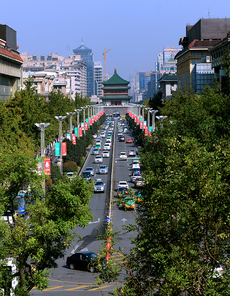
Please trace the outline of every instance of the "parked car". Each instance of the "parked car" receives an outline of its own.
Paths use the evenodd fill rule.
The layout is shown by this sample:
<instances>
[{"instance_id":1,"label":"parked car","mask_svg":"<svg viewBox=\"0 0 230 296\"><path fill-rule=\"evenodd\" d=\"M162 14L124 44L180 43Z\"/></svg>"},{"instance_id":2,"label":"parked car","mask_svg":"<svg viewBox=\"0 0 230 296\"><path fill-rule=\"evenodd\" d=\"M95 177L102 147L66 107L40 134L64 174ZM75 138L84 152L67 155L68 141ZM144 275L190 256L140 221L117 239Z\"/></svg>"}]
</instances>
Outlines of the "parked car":
<instances>
[{"instance_id":1,"label":"parked car","mask_svg":"<svg viewBox=\"0 0 230 296\"><path fill-rule=\"evenodd\" d=\"M86 171L90 172L91 176L94 176L94 169L91 167L86 167L85 171Z\"/></svg>"},{"instance_id":2,"label":"parked car","mask_svg":"<svg viewBox=\"0 0 230 296\"><path fill-rule=\"evenodd\" d=\"M102 153L102 157L107 158L108 158L110 154L109 155L109 151L103 151Z\"/></svg>"},{"instance_id":3,"label":"parked car","mask_svg":"<svg viewBox=\"0 0 230 296\"><path fill-rule=\"evenodd\" d=\"M105 190L105 185L102 179L97 179L94 186L94 192L104 192Z\"/></svg>"},{"instance_id":4,"label":"parked car","mask_svg":"<svg viewBox=\"0 0 230 296\"><path fill-rule=\"evenodd\" d=\"M98 262L98 257L96 253L88 251L82 251L74 254L69 257L67 257L66 261L66 265L71 269L76 269L87 270L91 272L95 272L97 268Z\"/></svg>"},{"instance_id":5,"label":"parked car","mask_svg":"<svg viewBox=\"0 0 230 296\"><path fill-rule=\"evenodd\" d=\"M128 196L123 199L123 203L121 204L123 204L123 208L128 209L135 209L135 199L132 197Z\"/></svg>"},{"instance_id":6,"label":"parked car","mask_svg":"<svg viewBox=\"0 0 230 296\"><path fill-rule=\"evenodd\" d=\"M131 138L127 138L126 141L126 143L132 143L132 139Z\"/></svg>"},{"instance_id":7,"label":"parked car","mask_svg":"<svg viewBox=\"0 0 230 296\"><path fill-rule=\"evenodd\" d=\"M108 167L105 165L100 165L99 170L98 169L99 174L107 174L108 172Z\"/></svg>"},{"instance_id":8,"label":"parked car","mask_svg":"<svg viewBox=\"0 0 230 296\"><path fill-rule=\"evenodd\" d=\"M96 155L95 159L94 160L95 163L102 163L103 161L103 157L100 155Z\"/></svg>"},{"instance_id":9,"label":"parked car","mask_svg":"<svg viewBox=\"0 0 230 296\"><path fill-rule=\"evenodd\" d=\"M119 181L118 185L118 189L121 187L126 187L128 189L129 188L128 183L127 181Z\"/></svg>"}]
</instances>

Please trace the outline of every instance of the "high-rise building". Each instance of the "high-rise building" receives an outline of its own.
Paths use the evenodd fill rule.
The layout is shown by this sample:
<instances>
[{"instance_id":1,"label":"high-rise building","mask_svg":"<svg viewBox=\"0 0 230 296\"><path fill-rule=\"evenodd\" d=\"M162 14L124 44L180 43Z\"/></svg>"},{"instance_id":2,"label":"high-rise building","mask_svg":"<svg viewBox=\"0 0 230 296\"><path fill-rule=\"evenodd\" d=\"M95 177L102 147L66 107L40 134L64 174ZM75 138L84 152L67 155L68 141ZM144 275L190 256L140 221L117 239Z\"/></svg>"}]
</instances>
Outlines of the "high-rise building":
<instances>
[{"instance_id":1,"label":"high-rise building","mask_svg":"<svg viewBox=\"0 0 230 296\"><path fill-rule=\"evenodd\" d=\"M77 48L73 50L74 54L82 56L81 57L81 59L83 59L86 61L87 65L87 95L90 97L95 94L95 90L94 75L94 60L93 56L92 49L87 48L82 41L82 44Z\"/></svg>"},{"instance_id":2,"label":"high-rise building","mask_svg":"<svg viewBox=\"0 0 230 296\"><path fill-rule=\"evenodd\" d=\"M94 63L94 72L95 88L95 95L98 96L102 96L103 94L102 88L103 76L103 70L102 65L100 61L98 61Z\"/></svg>"}]
</instances>

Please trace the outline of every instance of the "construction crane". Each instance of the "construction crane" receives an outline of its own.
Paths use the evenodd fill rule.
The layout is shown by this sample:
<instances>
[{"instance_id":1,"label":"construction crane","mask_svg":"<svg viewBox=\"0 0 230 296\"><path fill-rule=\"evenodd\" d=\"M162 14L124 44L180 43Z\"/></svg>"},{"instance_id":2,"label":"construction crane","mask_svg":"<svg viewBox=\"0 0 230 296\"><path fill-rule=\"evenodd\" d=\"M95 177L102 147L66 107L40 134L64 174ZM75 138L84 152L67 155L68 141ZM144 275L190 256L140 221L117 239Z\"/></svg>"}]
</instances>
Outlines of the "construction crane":
<instances>
[{"instance_id":1,"label":"construction crane","mask_svg":"<svg viewBox=\"0 0 230 296\"><path fill-rule=\"evenodd\" d=\"M110 49L106 51L105 52L105 48L103 53L104 61L104 82L106 79L106 53L110 51L112 49Z\"/></svg>"}]
</instances>

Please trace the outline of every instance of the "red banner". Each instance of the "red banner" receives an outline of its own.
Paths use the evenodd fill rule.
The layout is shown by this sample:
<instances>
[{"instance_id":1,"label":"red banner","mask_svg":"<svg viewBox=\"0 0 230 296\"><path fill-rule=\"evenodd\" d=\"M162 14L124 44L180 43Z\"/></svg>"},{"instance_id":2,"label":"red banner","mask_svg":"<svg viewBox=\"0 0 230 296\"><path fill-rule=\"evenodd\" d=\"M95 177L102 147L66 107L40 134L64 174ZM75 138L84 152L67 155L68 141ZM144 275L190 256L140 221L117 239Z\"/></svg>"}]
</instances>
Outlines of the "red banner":
<instances>
[{"instance_id":1,"label":"red banner","mask_svg":"<svg viewBox=\"0 0 230 296\"><path fill-rule=\"evenodd\" d=\"M140 121L139 117L137 117L137 125L139 125Z\"/></svg>"},{"instance_id":2,"label":"red banner","mask_svg":"<svg viewBox=\"0 0 230 296\"><path fill-rule=\"evenodd\" d=\"M80 127L79 130L79 135L81 138L83 134L82 133L82 127Z\"/></svg>"},{"instance_id":3,"label":"red banner","mask_svg":"<svg viewBox=\"0 0 230 296\"><path fill-rule=\"evenodd\" d=\"M137 116L134 116L134 121L136 124L137 120Z\"/></svg>"},{"instance_id":4,"label":"red banner","mask_svg":"<svg viewBox=\"0 0 230 296\"><path fill-rule=\"evenodd\" d=\"M90 117L89 122L90 127L92 124L92 119Z\"/></svg>"},{"instance_id":5,"label":"red banner","mask_svg":"<svg viewBox=\"0 0 230 296\"><path fill-rule=\"evenodd\" d=\"M140 121L140 129L144 128L143 127L143 121Z\"/></svg>"},{"instance_id":6,"label":"red banner","mask_svg":"<svg viewBox=\"0 0 230 296\"><path fill-rule=\"evenodd\" d=\"M67 154L67 143L66 142L62 142L62 156L66 156Z\"/></svg>"},{"instance_id":7,"label":"red banner","mask_svg":"<svg viewBox=\"0 0 230 296\"><path fill-rule=\"evenodd\" d=\"M45 174L51 175L51 171L50 158L45 158L44 161L44 168Z\"/></svg>"},{"instance_id":8,"label":"red banner","mask_svg":"<svg viewBox=\"0 0 230 296\"><path fill-rule=\"evenodd\" d=\"M72 143L75 144L76 144L76 135L74 134L72 134Z\"/></svg>"},{"instance_id":9,"label":"red banner","mask_svg":"<svg viewBox=\"0 0 230 296\"><path fill-rule=\"evenodd\" d=\"M88 130L88 125L86 121L85 124L85 130Z\"/></svg>"},{"instance_id":10,"label":"red banner","mask_svg":"<svg viewBox=\"0 0 230 296\"><path fill-rule=\"evenodd\" d=\"M148 126L145 126L144 131L145 136L148 136Z\"/></svg>"}]
</instances>

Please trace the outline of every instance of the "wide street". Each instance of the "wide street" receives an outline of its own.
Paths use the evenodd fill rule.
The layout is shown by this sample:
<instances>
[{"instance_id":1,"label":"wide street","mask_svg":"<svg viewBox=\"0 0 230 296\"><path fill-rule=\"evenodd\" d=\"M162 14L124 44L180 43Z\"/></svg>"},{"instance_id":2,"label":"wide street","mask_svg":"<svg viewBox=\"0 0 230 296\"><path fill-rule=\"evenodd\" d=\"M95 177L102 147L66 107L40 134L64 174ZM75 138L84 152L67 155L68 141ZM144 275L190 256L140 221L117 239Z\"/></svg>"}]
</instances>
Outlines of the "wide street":
<instances>
[{"instance_id":1,"label":"wide street","mask_svg":"<svg viewBox=\"0 0 230 296\"><path fill-rule=\"evenodd\" d=\"M131 158L124 161L119 160L119 152L127 152L131 149L136 149L135 144L129 144L125 142L119 142L117 136L117 129L115 123L114 128L113 141L115 141L114 159L112 159L112 147L110 151L110 158L103 158L103 163L109 167L109 173L105 175L98 174L98 169L100 164L94 164L95 155L92 155L92 148L84 165L83 170L87 167L93 167L95 174L93 177L93 181L101 177L105 184L105 193L94 193L90 202L91 212L94 218L85 229L78 227L74 230L80 236L67 251L65 258L57 260L58 268L52 269L49 277L50 287L43 291L39 291L35 288L31 291L31 295L56 295L66 295L70 296L75 295L109 295L109 292L113 292L114 287L123 285L119 282L113 283L105 283L98 287L95 283L97 274L79 270L71 270L66 265L66 257L76 252L83 250L89 250L98 253L103 241L97 240L98 231L103 232L104 227L107 227L107 220L110 191L110 184L112 160L114 164L114 173L112 183L114 191L114 196L116 196L117 185L120 180L128 181L131 188L134 185L130 183L131 165ZM111 221L113 224L113 230L121 232L115 237L119 240L115 247L116 250L120 249L128 254L131 247L132 247L130 237L134 237L135 233L124 234L123 225L132 224L135 220L135 211L125 211L114 202L112 206ZM115 252L114 256L117 260L121 260L123 256ZM102 149L100 153L101 155L106 138L102 138ZM125 137L130 136L130 134L125 134Z\"/></svg>"}]
</instances>

